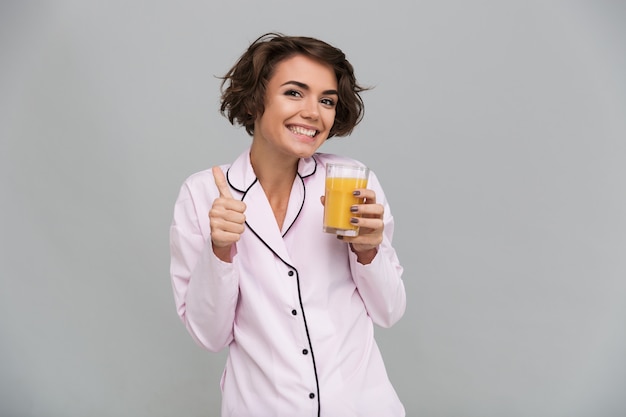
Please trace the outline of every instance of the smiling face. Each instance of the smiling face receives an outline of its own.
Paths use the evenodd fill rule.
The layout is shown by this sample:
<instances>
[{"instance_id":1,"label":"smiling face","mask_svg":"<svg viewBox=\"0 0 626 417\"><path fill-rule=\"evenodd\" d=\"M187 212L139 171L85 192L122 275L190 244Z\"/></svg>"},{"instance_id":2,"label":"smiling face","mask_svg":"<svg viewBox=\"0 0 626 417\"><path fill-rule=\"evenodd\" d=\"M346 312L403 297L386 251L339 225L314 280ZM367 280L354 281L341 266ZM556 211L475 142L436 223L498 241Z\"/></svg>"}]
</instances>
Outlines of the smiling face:
<instances>
[{"instance_id":1,"label":"smiling face","mask_svg":"<svg viewBox=\"0 0 626 417\"><path fill-rule=\"evenodd\" d=\"M274 75L270 79L266 89L264 113L256 118L251 155L255 159L278 159L292 162L300 158L309 157L314 154L327 138L335 119L336 106L338 98L337 91L337 80L332 67L301 55L297 55L281 61L276 67Z\"/></svg>"}]
</instances>

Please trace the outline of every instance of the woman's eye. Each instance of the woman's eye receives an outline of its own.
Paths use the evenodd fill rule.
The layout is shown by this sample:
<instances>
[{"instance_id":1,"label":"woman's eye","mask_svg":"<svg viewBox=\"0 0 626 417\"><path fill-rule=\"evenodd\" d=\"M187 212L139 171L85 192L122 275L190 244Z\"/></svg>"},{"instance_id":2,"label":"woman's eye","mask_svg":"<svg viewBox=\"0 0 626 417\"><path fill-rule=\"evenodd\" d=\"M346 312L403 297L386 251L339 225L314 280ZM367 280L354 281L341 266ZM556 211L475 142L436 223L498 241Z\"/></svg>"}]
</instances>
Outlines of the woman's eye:
<instances>
[{"instance_id":1,"label":"woman's eye","mask_svg":"<svg viewBox=\"0 0 626 417\"><path fill-rule=\"evenodd\" d=\"M321 103L328 106L333 106L335 105L335 101L333 99L327 98L325 98L321 100Z\"/></svg>"},{"instance_id":2,"label":"woman's eye","mask_svg":"<svg viewBox=\"0 0 626 417\"><path fill-rule=\"evenodd\" d=\"M301 97L301 93L295 90L287 90L285 93L285 95L295 97Z\"/></svg>"}]
</instances>

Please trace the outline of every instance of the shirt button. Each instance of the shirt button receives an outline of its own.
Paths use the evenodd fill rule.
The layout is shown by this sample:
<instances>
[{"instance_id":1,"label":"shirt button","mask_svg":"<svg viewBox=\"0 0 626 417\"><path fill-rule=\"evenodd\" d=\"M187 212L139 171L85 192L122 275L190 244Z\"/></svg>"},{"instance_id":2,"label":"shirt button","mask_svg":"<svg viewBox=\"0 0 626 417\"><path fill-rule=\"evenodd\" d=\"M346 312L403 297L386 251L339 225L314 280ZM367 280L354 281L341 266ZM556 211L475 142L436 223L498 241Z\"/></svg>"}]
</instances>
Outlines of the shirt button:
<instances>
[{"instance_id":1,"label":"shirt button","mask_svg":"<svg viewBox=\"0 0 626 417\"><path fill-rule=\"evenodd\" d=\"M297 315L297 312L294 308L291 312L293 316L294 314L294 316Z\"/></svg>"},{"instance_id":2,"label":"shirt button","mask_svg":"<svg viewBox=\"0 0 626 417\"><path fill-rule=\"evenodd\" d=\"M291 269L288 273L289 276L293 276L294 274L294 273Z\"/></svg>"},{"instance_id":3,"label":"shirt button","mask_svg":"<svg viewBox=\"0 0 626 417\"><path fill-rule=\"evenodd\" d=\"M310 393L309 396L309 398L313 399L314 397L315 399L315 394L314 393Z\"/></svg>"},{"instance_id":4,"label":"shirt button","mask_svg":"<svg viewBox=\"0 0 626 417\"><path fill-rule=\"evenodd\" d=\"M308 350L307 349L303 349L302 352L303 355L307 355L308 354Z\"/></svg>"}]
</instances>

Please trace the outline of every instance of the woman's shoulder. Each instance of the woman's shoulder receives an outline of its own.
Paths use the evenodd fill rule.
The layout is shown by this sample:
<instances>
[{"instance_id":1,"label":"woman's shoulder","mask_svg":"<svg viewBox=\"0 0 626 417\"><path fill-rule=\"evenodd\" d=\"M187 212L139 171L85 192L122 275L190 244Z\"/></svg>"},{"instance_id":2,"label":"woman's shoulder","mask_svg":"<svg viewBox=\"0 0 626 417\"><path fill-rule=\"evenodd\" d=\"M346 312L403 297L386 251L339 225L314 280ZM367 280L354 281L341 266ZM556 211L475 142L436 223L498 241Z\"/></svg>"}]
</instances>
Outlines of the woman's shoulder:
<instances>
[{"instance_id":1,"label":"woman's shoulder","mask_svg":"<svg viewBox=\"0 0 626 417\"><path fill-rule=\"evenodd\" d=\"M196 185L204 183L208 180L212 180L213 176L212 169L208 168L210 169L205 169L188 175L184 181L184 184L192 187Z\"/></svg>"},{"instance_id":2,"label":"woman's shoulder","mask_svg":"<svg viewBox=\"0 0 626 417\"><path fill-rule=\"evenodd\" d=\"M183 182L182 188L187 189L191 195L195 195L212 194L216 189L214 177L211 167L203 170L195 172L187 176ZM230 165L219 165L225 173Z\"/></svg>"}]
</instances>

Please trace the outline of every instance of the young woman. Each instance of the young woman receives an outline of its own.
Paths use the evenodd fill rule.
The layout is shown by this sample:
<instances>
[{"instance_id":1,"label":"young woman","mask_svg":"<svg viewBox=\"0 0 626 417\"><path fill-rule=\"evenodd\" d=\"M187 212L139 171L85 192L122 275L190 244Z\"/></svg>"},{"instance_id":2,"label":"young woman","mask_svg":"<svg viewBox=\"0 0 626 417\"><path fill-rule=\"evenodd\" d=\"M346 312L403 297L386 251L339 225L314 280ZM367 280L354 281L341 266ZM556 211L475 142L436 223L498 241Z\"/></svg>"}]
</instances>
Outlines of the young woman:
<instances>
[{"instance_id":1,"label":"young woman","mask_svg":"<svg viewBox=\"0 0 626 417\"><path fill-rule=\"evenodd\" d=\"M230 350L221 382L223 417L295 417L310 416L339 417L404 417L405 410L389 380L374 335L374 324L385 327L394 325L404 314L406 299L401 267L392 244L394 221L377 176L371 172L367 189L354 190L365 202L351 207L360 230L358 237L339 237L322 231L326 163L359 161L317 151L329 137L349 135L363 117L362 88L356 81L352 67L342 51L318 39L269 33L254 41L223 79L221 111L233 124L245 127L253 142L234 162L191 175L181 187L170 231L171 273L177 312L194 340L209 351Z\"/></svg>"}]
</instances>

